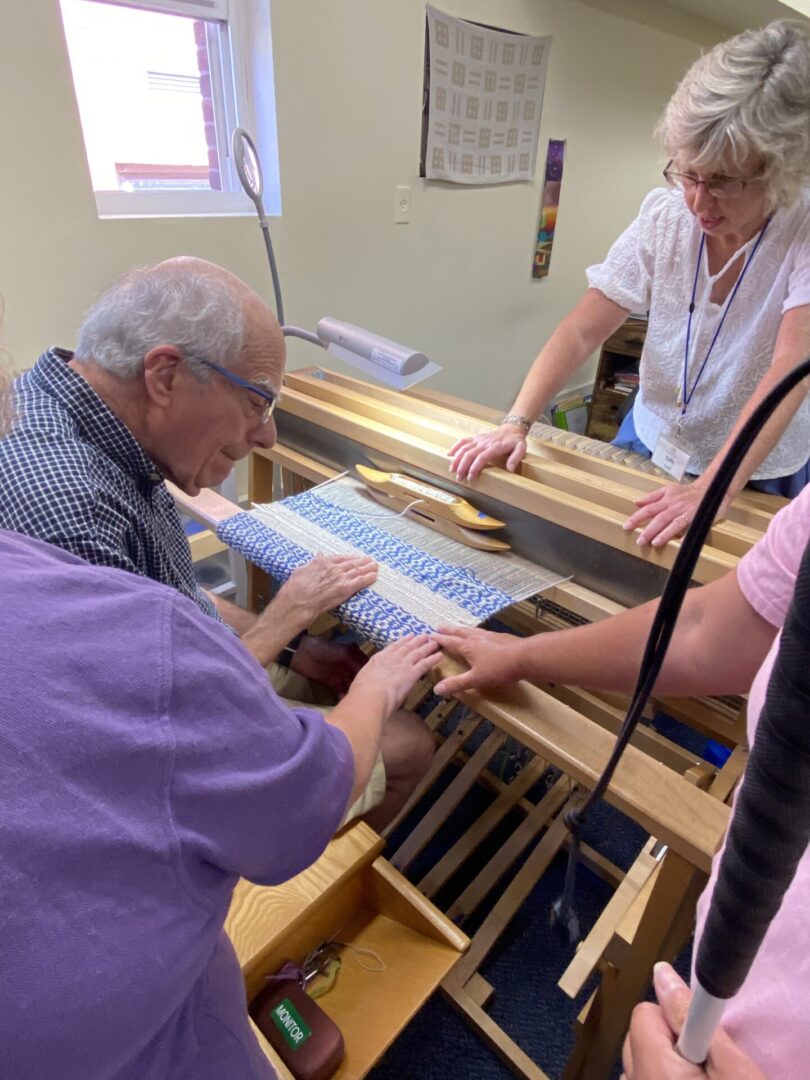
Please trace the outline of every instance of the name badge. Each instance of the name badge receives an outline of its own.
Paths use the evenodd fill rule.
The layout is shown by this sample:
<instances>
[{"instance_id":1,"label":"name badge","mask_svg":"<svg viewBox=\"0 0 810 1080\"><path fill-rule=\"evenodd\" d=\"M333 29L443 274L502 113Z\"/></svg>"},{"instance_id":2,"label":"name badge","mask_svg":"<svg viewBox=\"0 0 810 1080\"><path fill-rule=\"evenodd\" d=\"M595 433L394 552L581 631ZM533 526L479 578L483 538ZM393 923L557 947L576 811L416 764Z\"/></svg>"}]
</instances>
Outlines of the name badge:
<instances>
[{"instance_id":1,"label":"name badge","mask_svg":"<svg viewBox=\"0 0 810 1080\"><path fill-rule=\"evenodd\" d=\"M677 481L682 479L686 470L692 454L691 448L684 438L677 434L672 428L667 428L659 437L652 459L653 463L663 470Z\"/></svg>"}]
</instances>

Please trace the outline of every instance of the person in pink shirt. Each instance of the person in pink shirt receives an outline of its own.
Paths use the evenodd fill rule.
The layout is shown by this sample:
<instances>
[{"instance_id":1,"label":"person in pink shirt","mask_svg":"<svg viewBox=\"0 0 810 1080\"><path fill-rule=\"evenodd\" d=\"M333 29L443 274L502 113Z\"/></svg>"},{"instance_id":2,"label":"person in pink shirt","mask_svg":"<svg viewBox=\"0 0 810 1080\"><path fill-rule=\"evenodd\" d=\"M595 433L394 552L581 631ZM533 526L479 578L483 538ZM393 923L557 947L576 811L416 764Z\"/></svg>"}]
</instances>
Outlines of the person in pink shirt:
<instances>
[{"instance_id":1,"label":"person in pink shirt","mask_svg":"<svg viewBox=\"0 0 810 1080\"><path fill-rule=\"evenodd\" d=\"M673 1031L680 1025L689 994L666 965L655 974L661 1012L643 1006L634 1018L625 1052L626 1080L687 1080L706 1075L722 1080L804 1080L810 1055L810 1033L803 1010L810 997L810 855L804 856L740 993L727 1004L721 1031L706 1070L688 1064L675 1053ZM801 560L810 536L810 487L774 517L766 535L742 559L735 570L711 584L688 591L670 648L655 688L656 693L684 696L749 692L748 735L752 744ZM523 679L629 693L633 689L657 600L594 624L523 639L476 629L441 628L435 639L451 655L468 663L468 672L442 680L434 689L441 695L472 688L489 688ZM707 887L698 905L696 943L700 938L717 876L719 854Z\"/></svg>"}]
</instances>

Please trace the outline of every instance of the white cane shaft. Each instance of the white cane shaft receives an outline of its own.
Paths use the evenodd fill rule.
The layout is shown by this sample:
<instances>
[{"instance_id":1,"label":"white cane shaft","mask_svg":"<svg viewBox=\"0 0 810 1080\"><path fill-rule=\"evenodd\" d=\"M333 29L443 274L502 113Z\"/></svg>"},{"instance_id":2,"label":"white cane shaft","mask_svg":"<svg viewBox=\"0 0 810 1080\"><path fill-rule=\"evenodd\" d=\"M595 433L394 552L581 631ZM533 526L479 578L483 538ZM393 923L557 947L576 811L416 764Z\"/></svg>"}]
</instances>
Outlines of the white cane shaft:
<instances>
[{"instance_id":1,"label":"white cane shaft","mask_svg":"<svg viewBox=\"0 0 810 1080\"><path fill-rule=\"evenodd\" d=\"M716 998L697 984L691 1000L686 1021L680 1035L677 1045L678 1052L688 1061L701 1066L707 1059L709 1047L715 1031L720 1022L725 1004L725 999Z\"/></svg>"}]
</instances>

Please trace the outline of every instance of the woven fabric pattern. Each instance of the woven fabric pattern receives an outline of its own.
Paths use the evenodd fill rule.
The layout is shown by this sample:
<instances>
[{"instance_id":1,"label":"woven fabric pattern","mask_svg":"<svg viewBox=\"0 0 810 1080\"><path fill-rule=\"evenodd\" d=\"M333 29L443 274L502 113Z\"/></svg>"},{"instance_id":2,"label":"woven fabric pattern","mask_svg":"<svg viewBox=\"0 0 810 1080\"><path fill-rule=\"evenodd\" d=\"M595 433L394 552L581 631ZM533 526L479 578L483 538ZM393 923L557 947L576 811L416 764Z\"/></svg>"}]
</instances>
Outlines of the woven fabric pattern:
<instances>
[{"instance_id":1,"label":"woven fabric pattern","mask_svg":"<svg viewBox=\"0 0 810 1080\"><path fill-rule=\"evenodd\" d=\"M265 570L278 582L285 582L293 571L311 560L317 552L303 548L281 533L270 528L251 512L245 512L234 516L221 523L217 531L219 538L250 561ZM336 610L340 619L381 647L390 642L411 634L428 633L434 628L377 591L366 589L354 595Z\"/></svg>"},{"instance_id":2,"label":"woven fabric pattern","mask_svg":"<svg viewBox=\"0 0 810 1080\"><path fill-rule=\"evenodd\" d=\"M408 634L429 632L444 623L475 626L509 605L563 579L522 559L473 550L381 507L364 493L362 487L349 479L241 513L219 524L218 538L282 582L316 554L370 554L379 564L379 573L374 588L361 591L338 609L338 617L380 646Z\"/></svg>"}]
</instances>

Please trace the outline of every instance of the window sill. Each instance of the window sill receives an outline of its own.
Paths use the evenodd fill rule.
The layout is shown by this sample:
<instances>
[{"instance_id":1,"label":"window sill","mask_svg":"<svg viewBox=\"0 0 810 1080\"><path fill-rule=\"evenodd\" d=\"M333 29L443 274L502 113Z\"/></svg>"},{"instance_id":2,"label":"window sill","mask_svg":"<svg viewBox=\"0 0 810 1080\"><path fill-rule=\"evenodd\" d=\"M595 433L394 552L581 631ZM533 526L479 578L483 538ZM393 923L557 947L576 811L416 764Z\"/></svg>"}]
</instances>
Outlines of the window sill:
<instances>
[{"instance_id":1,"label":"window sill","mask_svg":"<svg viewBox=\"0 0 810 1080\"><path fill-rule=\"evenodd\" d=\"M142 192L101 191L94 193L99 220L146 218L229 217L253 216L256 212L252 203L243 193L202 191L156 191ZM268 216L280 216L280 206L270 206L265 208Z\"/></svg>"}]
</instances>

